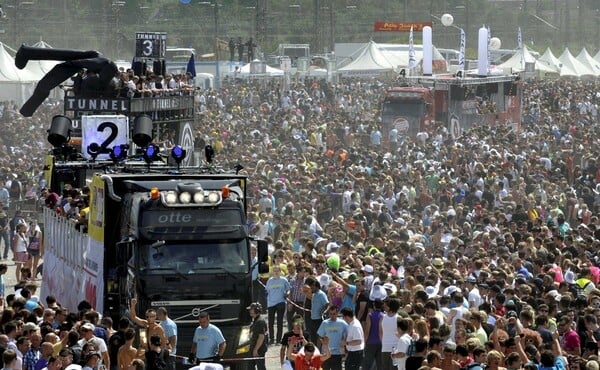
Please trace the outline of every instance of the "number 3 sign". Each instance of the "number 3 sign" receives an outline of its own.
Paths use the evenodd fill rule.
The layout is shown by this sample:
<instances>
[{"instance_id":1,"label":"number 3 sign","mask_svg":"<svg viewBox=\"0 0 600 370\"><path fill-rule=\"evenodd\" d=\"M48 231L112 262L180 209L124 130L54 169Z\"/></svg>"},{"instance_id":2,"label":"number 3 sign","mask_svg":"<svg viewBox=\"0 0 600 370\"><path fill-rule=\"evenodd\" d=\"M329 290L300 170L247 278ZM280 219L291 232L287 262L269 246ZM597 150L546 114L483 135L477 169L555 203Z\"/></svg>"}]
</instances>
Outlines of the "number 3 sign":
<instances>
[{"instance_id":1,"label":"number 3 sign","mask_svg":"<svg viewBox=\"0 0 600 370\"><path fill-rule=\"evenodd\" d=\"M100 146L101 152L97 157L96 160L106 160L110 158L108 153L113 147L123 144L129 144L129 130L128 117L121 115L89 115L82 117L82 154L85 159L90 159L91 157L87 150L88 146L94 143Z\"/></svg>"}]
</instances>

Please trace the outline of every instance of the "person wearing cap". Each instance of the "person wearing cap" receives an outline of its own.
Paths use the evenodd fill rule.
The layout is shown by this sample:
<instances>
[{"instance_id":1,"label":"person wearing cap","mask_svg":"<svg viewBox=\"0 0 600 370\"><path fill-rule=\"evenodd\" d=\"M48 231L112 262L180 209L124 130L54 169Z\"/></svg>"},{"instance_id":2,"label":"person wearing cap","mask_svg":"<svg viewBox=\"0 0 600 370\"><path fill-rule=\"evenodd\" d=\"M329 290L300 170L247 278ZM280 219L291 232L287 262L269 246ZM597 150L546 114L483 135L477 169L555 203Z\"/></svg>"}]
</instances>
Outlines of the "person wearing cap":
<instances>
[{"instance_id":1,"label":"person wearing cap","mask_svg":"<svg viewBox=\"0 0 600 370\"><path fill-rule=\"evenodd\" d=\"M345 353L346 339L348 324L343 320L338 320L338 307L332 304L327 308L328 318L322 322L318 329L317 334L322 341L325 336L329 339L329 345L331 353L331 357L326 361L324 362L323 366L325 369L340 370L342 369L342 358Z\"/></svg>"},{"instance_id":2,"label":"person wearing cap","mask_svg":"<svg viewBox=\"0 0 600 370\"><path fill-rule=\"evenodd\" d=\"M247 307L252 321L250 328L250 354L253 358L249 363L251 369L262 370L266 370L265 355L268 349L267 344L268 339L265 334L267 331L267 324L261 316L263 309L261 303L255 302Z\"/></svg>"},{"instance_id":3,"label":"person wearing cap","mask_svg":"<svg viewBox=\"0 0 600 370\"><path fill-rule=\"evenodd\" d=\"M273 209L273 201L271 197L270 198L269 193L267 189L264 189L260 191L260 198L258 203L259 207L259 211L262 212L271 213Z\"/></svg>"},{"instance_id":4,"label":"person wearing cap","mask_svg":"<svg viewBox=\"0 0 600 370\"><path fill-rule=\"evenodd\" d=\"M226 349L226 342L220 329L216 326L210 323L210 317L207 311L201 311L198 317L199 326L195 329L190 352L188 359L190 363L195 364L199 361L206 360L212 361L221 359Z\"/></svg>"},{"instance_id":5,"label":"person wearing cap","mask_svg":"<svg viewBox=\"0 0 600 370\"><path fill-rule=\"evenodd\" d=\"M73 353L70 349L66 348L63 348L59 353L59 358L61 362L62 369L65 370L81 370L82 366L78 364L74 364L73 361Z\"/></svg>"},{"instance_id":6,"label":"person wearing cap","mask_svg":"<svg viewBox=\"0 0 600 370\"><path fill-rule=\"evenodd\" d=\"M374 279L374 278L373 274L374 270L372 265L367 264L362 267L360 271L365 282L365 288L369 291L371 290Z\"/></svg>"},{"instance_id":7,"label":"person wearing cap","mask_svg":"<svg viewBox=\"0 0 600 370\"><path fill-rule=\"evenodd\" d=\"M474 275L469 275L466 280L466 284L468 292L468 298L469 308L477 308L484 302L480 294L479 289L477 285L477 279Z\"/></svg>"},{"instance_id":8,"label":"person wearing cap","mask_svg":"<svg viewBox=\"0 0 600 370\"><path fill-rule=\"evenodd\" d=\"M88 322L81 325L80 330L82 339L80 339L79 344L83 349L84 344L89 344L93 345L98 352L101 359L103 365L108 369L110 369L110 359L107 347L105 341L95 336L94 337L94 332L95 326Z\"/></svg>"},{"instance_id":9,"label":"person wearing cap","mask_svg":"<svg viewBox=\"0 0 600 370\"><path fill-rule=\"evenodd\" d=\"M85 363L83 367L82 365L82 370L93 370L98 369L98 368L100 361L101 356L98 352L92 351L87 354L85 358ZM57 360L53 356L51 359ZM61 368L59 367L58 366L57 370ZM56 361L59 363L60 365L60 361Z\"/></svg>"}]
</instances>

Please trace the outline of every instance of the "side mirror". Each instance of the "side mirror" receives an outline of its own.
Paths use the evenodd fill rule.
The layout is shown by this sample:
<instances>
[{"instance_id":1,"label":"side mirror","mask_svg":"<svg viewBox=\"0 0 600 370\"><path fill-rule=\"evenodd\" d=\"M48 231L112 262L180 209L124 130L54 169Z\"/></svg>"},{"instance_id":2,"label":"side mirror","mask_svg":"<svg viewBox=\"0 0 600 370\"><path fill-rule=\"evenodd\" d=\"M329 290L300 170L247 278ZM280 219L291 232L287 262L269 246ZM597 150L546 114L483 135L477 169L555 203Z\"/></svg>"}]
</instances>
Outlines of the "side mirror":
<instances>
[{"instance_id":1,"label":"side mirror","mask_svg":"<svg viewBox=\"0 0 600 370\"><path fill-rule=\"evenodd\" d=\"M258 267L259 273L268 273L269 271L268 260L268 243L264 240L257 240L257 249Z\"/></svg>"}]
</instances>

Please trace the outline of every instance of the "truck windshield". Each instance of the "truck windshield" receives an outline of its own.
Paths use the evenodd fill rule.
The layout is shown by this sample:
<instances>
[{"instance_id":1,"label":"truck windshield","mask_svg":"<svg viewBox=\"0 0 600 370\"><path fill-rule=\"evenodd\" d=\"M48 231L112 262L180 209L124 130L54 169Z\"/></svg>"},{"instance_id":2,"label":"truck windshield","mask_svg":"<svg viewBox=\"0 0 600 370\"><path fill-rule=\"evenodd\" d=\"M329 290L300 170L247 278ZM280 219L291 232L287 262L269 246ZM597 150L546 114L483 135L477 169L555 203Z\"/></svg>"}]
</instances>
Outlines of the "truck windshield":
<instances>
[{"instance_id":1,"label":"truck windshield","mask_svg":"<svg viewBox=\"0 0 600 370\"><path fill-rule=\"evenodd\" d=\"M415 117L419 118L423 115L424 111L424 102L421 100L388 100L384 102L383 110L382 114L382 118L392 119L396 117L402 116Z\"/></svg>"},{"instance_id":2,"label":"truck windshield","mask_svg":"<svg viewBox=\"0 0 600 370\"><path fill-rule=\"evenodd\" d=\"M245 239L240 240L208 241L200 243L178 244L169 243L159 246L146 245L141 248L140 259L140 270L150 274L196 274L208 273L213 274L219 270L230 274L245 273L249 272L249 261Z\"/></svg>"}]
</instances>

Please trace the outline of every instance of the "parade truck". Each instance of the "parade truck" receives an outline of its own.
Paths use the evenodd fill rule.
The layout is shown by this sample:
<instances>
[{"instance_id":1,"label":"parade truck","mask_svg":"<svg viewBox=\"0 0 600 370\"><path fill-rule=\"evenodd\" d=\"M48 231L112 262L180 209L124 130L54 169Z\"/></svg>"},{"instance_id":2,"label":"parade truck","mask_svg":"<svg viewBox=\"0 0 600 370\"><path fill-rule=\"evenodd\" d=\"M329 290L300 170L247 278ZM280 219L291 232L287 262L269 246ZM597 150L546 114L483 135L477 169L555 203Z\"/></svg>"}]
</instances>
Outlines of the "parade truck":
<instances>
[{"instance_id":1,"label":"parade truck","mask_svg":"<svg viewBox=\"0 0 600 370\"><path fill-rule=\"evenodd\" d=\"M44 270L40 296L54 295L62 305L75 313L83 300L89 302L94 309L117 322L121 316L129 317L130 299L137 298L137 317L144 317L146 309L164 307L178 326L178 353L187 357L200 312L208 312L212 322L221 329L227 342L224 363L238 370L248 366L251 319L246 309L253 300L252 272L255 267L263 273L267 268L267 243L250 236L247 224L247 177L238 173L243 168L238 163L230 170L212 161L213 150L207 145L202 162L184 165L193 149L193 137L189 135L194 113L193 96L181 91L178 95L134 98L114 98L66 96L64 114L53 117L47 139L54 146L45 164L47 186L50 192L44 211ZM71 188L85 189L83 197L89 197L89 207L67 191ZM170 140L182 142L187 145L157 145L159 137L166 133ZM256 259L250 252L257 247ZM62 201L57 201L57 194L63 194Z\"/></svg>"},{"instance_id":2,"label":"parade truck","mask_svg":"<svg viewBox=\"0 0 600 370\"><path fill-rule=\"evenodd\" d=\"M405 77L401 86L392 87L387 90L383 100L381 109L382 131L384 138L388 138L391 130L396 129L399 137L414 137L420 132L432 133L441 126L447 128L453 138L457 138L470 128L481 125L511 124L516 131L520 130L521 114L521 96L522 88L518 77L513 75L480 77L457 77L453 75L436 75L432 76Z\"/></svg>"}]
</instances>

